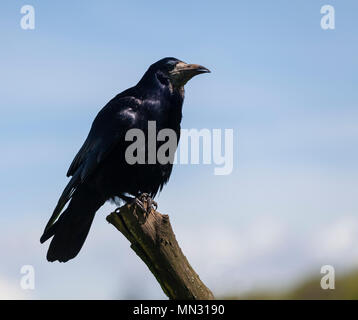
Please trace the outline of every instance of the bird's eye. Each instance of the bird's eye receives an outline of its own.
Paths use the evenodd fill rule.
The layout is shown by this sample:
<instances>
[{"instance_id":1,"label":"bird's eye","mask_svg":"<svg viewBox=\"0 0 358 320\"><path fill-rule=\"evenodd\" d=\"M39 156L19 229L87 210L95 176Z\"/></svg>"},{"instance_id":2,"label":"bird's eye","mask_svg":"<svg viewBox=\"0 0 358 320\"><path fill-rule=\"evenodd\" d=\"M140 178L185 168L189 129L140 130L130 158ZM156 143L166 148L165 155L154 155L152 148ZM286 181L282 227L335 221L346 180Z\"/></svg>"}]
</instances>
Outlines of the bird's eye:
<instances>
[{"instance_id":1,"label":"bird's eye","mask_svg":"<svg viewBox=\"0 0 358 320\"><path fill-rule=\"evenodd\" d=\"M176 63L176 61L170 61L167 63L167 67L170 71L171 70L175 67Z\"/></svg>"}]
</instances>

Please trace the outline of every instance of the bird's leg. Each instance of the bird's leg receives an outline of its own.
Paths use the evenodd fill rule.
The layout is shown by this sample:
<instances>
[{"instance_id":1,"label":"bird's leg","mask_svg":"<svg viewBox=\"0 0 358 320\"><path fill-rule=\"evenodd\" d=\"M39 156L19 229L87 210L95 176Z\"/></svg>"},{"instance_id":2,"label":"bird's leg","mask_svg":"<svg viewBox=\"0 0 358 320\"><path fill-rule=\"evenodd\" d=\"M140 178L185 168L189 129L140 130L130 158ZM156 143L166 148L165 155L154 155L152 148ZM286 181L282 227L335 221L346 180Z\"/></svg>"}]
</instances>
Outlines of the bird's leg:
<instances>
[{"instance_id":1,"label":"bird's leg","mask_svg":"<svg viewBox=\"0 0 358 320\"><path fill-rule=\"evenodd\" d=\"M156 202L146 193L142 193L140 196L135 199L136 204L147 214L148 214L153 210L155 211L157 208L157 202Z\"/></svg>"},{"instance_id":2,"label":"bird's leg","mask_svg":"<svg viewBox=\"0 0 358 320\"><path fill-rule=\"evenodd\" d=\"M121 194L122 195L118 196L119 198L125 202L125 203L130 204L135 202L135 197L125 195Z\"/></svg>"},{"instance_id":3,"label":"bird's leg","mask_svg":"<svg viewBox=\"0 0 358 320\"><path fill-rule=\"evenodd\" d=\"M148 202L147 209L148 207L150 211L154 210L155 211L157 210L158 206L157 202L152 199L152 198L148 196L147 199L147 204Z\"/></svg>"}]
</instances>

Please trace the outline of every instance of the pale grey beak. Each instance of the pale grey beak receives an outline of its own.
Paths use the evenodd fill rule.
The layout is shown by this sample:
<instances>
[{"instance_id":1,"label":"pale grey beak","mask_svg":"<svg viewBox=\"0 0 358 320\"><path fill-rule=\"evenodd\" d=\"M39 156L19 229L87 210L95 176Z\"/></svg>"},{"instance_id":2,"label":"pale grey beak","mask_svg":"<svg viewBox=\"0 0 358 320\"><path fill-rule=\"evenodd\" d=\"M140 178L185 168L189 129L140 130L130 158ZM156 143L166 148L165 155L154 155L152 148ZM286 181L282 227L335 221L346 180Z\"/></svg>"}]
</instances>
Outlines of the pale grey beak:
<instances>
[{"instance_id":1,"label":"pale grey beak","mask_svg":"<svg viewBox=\"0 0 358 320\"><path fill-rule=\"evenodd\" d=\"M188 64L180 61L170 73L171 78L174 84L174 85L181 86L185 85L190 79L199 74L206 73L210 73L211 71L205 67L197 64Z\"/></svg>"}]
</instances>

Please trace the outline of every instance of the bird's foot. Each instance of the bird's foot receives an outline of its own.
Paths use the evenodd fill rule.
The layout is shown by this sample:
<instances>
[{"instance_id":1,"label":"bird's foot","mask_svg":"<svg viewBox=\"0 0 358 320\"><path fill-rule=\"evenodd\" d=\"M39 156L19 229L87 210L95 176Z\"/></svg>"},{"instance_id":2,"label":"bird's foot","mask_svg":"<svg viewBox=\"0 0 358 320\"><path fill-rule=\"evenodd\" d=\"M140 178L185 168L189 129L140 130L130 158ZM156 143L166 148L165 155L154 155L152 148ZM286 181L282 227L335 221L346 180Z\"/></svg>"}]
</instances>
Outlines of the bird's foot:
<instances>
[{"instance_id":1,"label":"bird's foot","mask_svg":"<svg viewBox=\"0 0 358 320\"><path fill-rule=\"evenodd\" d=\"M156 211L158 206L156 202L146 193L142 193L139 197L135 198L135 202L143 211L143 212L147 214L147 215L153 211Z\"/></svg>"}]
</instances>

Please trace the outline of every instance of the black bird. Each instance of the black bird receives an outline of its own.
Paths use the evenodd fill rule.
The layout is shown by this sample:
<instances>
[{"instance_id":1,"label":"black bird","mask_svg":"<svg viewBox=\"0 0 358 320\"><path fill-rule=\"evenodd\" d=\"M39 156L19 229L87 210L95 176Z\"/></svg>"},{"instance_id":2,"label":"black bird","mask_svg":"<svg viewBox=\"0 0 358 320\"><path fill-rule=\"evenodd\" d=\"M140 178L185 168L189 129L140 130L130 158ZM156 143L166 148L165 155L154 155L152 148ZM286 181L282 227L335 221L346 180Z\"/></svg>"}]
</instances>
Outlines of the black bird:
<instances>
[{"instance_id":1,"label":"black bird","mask_svg":"<svg viewBox=\"0 0 358 320\"><path fill-rule=\"evenodd\" d=\"M184 93L184 85L193 77L198 74L211 72L203 66L185 63L175 58L164 58L150 66L137 85L122 92L109 101L98 114L93 123L87 138L71 164L67 174L71 179L64 190L40 240L41 244L53 236L47 254L47 260L65 262L75 257L79 252L87 236L96 212L107 200L121 199L126 203L146 192L152 199L168 181L172 170L172 164L148 163L147 158L144 164L128 164L125 158L125 150L131 142L126 141L125 136L128 129L137 128L147 132L148 121L156 121L156 131L166 128L174 130L179 141ZM64 207L69 202L67 208L63 211Z\"/></svg>"}]
</instances>

